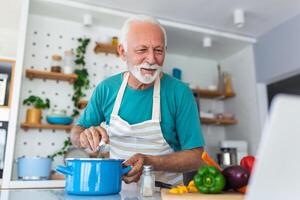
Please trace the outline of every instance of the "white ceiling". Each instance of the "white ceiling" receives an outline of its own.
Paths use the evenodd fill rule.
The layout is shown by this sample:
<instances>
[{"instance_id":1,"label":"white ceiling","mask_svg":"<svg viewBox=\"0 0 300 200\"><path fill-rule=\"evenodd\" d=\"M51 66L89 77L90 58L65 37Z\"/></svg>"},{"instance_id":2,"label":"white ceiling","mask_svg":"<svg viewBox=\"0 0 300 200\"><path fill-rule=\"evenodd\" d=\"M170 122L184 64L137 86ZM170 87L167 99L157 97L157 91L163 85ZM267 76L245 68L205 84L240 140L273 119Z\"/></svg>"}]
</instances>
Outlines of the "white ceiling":
<instances>
[{"instance_id":1,"label":"white ceiling","mask_svg":"<svg viewBox=\"0 0 300 200\"><path fill-rule=\"evenodd\" d=\"M149 14L159 18L198 26L215 29L232 33L240 34L253 37L257 37L300 13L300 0L183 0L104 0L74 0L77 1L97 5L129 12ZM246 16L246 24L244 28L239 29L234 26L232 20L233 10L236 8L240 8L245 10Z\"/></svg>"},{"instance_id":2,"label":"white ceiling","mask_svg":"<svg viewBox=\"0 0 300 200\"><path fill-rule=\"evenodd\" d=\"M168 52L170 53L204 58L212 60L221 61L253 43L253 40L269 30L300 13L300 0L198 0L149 0L71 0L46 0L42 1L38 0L33 0L31 6L31 13L41 15L48 16L81 23L83 14L89 13L93 15L95 25L105 26L120 29L122 24L129 14L136 13L150 14L162 20L167 32L168 38ZM240 29L233 26L232 19L232 12L236 8L243 8L246 12L246 24L244 28ZM204 36L210 36L212 39L212 48L202 48L202 40ZM171 22L180 23L173 26ZM187 24L192 27L181 27Z\"/></svg>"}]
</instances>

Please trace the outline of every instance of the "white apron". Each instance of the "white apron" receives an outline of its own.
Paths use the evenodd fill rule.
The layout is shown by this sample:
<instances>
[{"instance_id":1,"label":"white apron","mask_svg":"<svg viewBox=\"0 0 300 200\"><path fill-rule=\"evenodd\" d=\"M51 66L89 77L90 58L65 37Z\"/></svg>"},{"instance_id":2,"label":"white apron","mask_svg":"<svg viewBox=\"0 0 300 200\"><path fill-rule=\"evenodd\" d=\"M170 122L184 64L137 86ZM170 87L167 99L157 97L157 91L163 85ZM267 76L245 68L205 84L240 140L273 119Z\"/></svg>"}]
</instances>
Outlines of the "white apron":
<instances>
[{"instance_id":1,"label":"white apron","mask_svg":"<svg viewBox=\"0 0 300 200\"><path fill-rule=\"evenodd\" d=\"M123 79L121 86L118 92L110 119L110 124L108 128L108 132L110 144L110 158L121 159L127 159L137 153L149 155L162 155L169 154L173 152L173 150L165 140L162 133L160 125L160 78L158 77L155 81L154 85L153 98L152 115L152 119L139 123L130 125L130 124L121 118L118 114L119 110L122 100L124 92L126 88L129 76L129 72L126 72ZM182 174L177 173L159 172L155 171L155 176L156 180L171 184L177 184L182 182ZM138 104L136 109L139 109ZM130 114L134 114L134 112Z\"/></svg>"}]
</instances>

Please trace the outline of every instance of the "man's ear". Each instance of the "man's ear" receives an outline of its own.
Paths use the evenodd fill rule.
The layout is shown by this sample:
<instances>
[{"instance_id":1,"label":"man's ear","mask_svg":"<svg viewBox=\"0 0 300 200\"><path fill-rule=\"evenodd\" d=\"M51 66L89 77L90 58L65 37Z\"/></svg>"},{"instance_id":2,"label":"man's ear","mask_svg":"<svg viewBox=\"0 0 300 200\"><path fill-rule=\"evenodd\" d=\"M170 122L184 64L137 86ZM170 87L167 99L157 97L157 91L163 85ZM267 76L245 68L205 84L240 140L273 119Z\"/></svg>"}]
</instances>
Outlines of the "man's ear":
<instances>
[{"instance_id":1,"label":"man's ear","mask_svg":"<svg viewBox=\"0 0 300 200\"><path fill-rule=\"evenodd\" d=\"M126 52L124 46L121 44L119 44L117 49L118 51L118 53L121 59L124 61L126 60Z\"/></svg>"}]
</instances>

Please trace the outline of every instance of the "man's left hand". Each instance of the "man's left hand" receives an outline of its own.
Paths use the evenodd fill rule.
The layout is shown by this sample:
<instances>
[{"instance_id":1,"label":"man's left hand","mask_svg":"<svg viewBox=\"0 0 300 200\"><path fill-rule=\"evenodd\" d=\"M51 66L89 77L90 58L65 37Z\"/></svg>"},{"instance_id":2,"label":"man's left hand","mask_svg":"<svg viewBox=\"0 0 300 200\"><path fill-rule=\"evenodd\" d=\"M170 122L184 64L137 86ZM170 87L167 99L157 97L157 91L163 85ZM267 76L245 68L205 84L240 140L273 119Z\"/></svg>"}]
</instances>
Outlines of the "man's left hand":
<instances>
[{"instance_id":1,"label":"man's left hand","mask_svg":"<svg viewBox=\"0 0 300 200\"><path fill-rule=\"evenodd\" d=\"M141 176L143 171L143 167L145 164L145 160L146 156L142 154L135 154L127 160L124 164L126 166L132 166L132 169L125 175L123 177L124 182L128 184L128 183L137 182L139 181L140 177Z\"/></svg>"}]
</instances>

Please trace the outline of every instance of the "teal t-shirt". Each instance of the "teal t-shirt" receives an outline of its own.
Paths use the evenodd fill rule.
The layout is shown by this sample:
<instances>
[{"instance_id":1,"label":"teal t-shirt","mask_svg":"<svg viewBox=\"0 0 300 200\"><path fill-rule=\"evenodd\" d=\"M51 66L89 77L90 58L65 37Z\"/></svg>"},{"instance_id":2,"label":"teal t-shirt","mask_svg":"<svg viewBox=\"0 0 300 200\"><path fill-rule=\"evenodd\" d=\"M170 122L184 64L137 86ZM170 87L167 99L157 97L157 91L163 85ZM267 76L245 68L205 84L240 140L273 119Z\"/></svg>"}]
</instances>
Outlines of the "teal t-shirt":
<instances>
[{"instance_id":1,"label":"teal t-shirt","mask_svg":"<svg viewBox=\"0 0 300 200\"><path fill-rule=\"evenodd\" d=\"M188 86L182 82L166 74L165 73L161 79L161 87L160 91L161 101L161 127L163 134L163 136L170 146L176 151L190 149L204 146L204 140L200 123L197 107L192 93ZM121 85L123 78L123 73L120 73L102 81L95 89L87 106L77 122L77 125L87 128L93 126L99 126L101 122L105 122L109 124L111 114L117 94ZM134 89L127 85L123 97L118 115L130 124L136 124L148 120L152 118L153 92L154 87L153 86L143 90Z\"/></svg>"}]
</instances>

